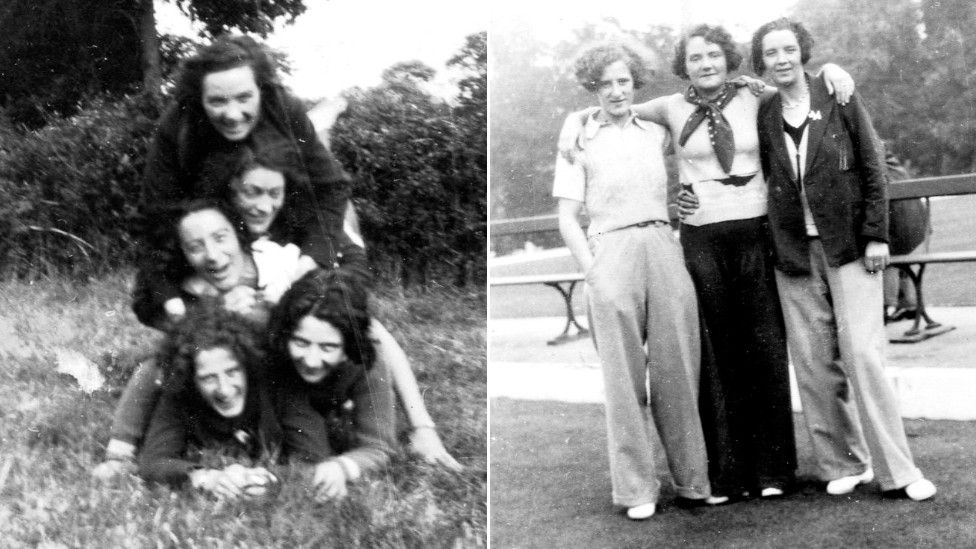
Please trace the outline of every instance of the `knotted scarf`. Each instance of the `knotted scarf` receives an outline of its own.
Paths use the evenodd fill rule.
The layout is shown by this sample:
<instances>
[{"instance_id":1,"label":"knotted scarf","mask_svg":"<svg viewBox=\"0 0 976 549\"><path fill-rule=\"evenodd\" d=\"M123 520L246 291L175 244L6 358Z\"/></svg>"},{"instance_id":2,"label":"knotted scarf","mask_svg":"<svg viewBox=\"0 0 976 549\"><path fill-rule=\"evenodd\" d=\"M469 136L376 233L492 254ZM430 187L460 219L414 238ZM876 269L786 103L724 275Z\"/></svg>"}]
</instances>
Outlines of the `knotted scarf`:
<instances>
[{"instance_id":1,"label":"knotted scarf","mask_svg":"<svg viewBox=\"0 0 976 549\"><path fill-rule=\"evenodd\" d=\"M710 101L700 96L694 86L690 86L685 94L686 101L697 106L696 110L690 115L683 128L679 138L679 145L683 147L691 135L704 120L708 120L708 130L713 149L721 167L725 173L730 173L735 153L735 146L732 128L724 116L722 111L736 95L736 86L726 81L720 93L715 99Z\"/></svg>"}]
</instances>

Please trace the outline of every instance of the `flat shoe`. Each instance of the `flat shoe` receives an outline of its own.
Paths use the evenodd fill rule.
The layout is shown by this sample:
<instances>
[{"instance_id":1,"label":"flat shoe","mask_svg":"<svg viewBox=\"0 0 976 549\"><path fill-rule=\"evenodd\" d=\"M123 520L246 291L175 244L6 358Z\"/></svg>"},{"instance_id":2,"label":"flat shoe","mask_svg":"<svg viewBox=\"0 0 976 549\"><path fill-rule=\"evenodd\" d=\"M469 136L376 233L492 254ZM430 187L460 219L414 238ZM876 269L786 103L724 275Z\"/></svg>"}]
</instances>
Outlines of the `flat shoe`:
<instances>
[{"instance_id":1,"label":"flat shoe","mask_svg":"<svg viewBox=\"0 0 976 549\"><path fill-rule=\"evenodd\" d=\"M783 496L786 493L782 489L775 487L766 487L761 490L760 496L763 498L774 498Z\"/></svg>"},{"instance_id":2,"label":"flat shoe","mask_svg":"<svg viewBox=\"0 0 976 549\"><path fill-rule=\"evenodd\" d=\"M893 499L910 499L914 501L922 501L932 498L936 493L936 486L926 479L922 478L904 487L897 489L883 492L883 497Z\"/></svg>"},{"instance_id":3,"label":"flat shoe","mask_svg":"<svg viewBox=\"0 0 976 549\"><path fill-rule=\"evenodd\" d=\"M628 508L626 513L628 518L632 520L646 520L655 514L656 510L656 503L647 503Z\"/></svg>"},{"instance_id":4,"label":"flat shoe","mask_svg":"<svg viewBox=\"0 0 976 549\"><path fill-rule=\"evenodd\" d=\"M869 483L874 479L873 469L869 467L861 474L848 476L829 481L826 488L826 492L831 495L843 495L851 493L857 485Z\"/></svg>"}]
</instances>

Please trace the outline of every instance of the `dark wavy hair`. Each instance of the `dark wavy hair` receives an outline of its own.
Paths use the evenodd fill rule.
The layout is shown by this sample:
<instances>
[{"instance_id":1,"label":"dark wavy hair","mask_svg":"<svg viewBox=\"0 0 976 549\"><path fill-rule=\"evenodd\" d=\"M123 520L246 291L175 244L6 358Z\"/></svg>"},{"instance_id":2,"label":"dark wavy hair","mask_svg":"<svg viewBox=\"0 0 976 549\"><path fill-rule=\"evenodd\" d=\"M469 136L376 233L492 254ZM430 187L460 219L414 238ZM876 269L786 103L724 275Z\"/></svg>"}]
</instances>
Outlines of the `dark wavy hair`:
<instances>
[{"instance_id":1,"label":"dark wavy hair","mask_svg":"<svg viewBox=\"0 0 976 549\"><path fill-rule=\"evenodd\" d=\"M209 74L245 66L249 66L254 73L255 81L261 94L261 106L263 111L265 101L269 100L282 90L272 57L265 47L250 37L242 35L226 35L218 38L208 45L201 47L197 52L182 63L174 92L175 99L180 111L196 124L209 124L202 103L203 78Z\"/></svg>"},{"instance_id":2,"label":"dark wavy hair","mask_svg":"<svg viewBox=\"0 0 976 549\"><path fill-rule=\"evenodd\" d=\"M616 42L596 45L585 50L579 55L574 64L575 77L583 88L591 92L596 92L604 70L610 65L619 61L623 61L630 71L634 88L639 89L646 84L650 70L645 59L634 50L627 46Z\"/></svg>"},{"instance_id":3,"label":"dark wavy hair","mask_svg":"<svg viewBox=\"0 0 976 549\"><path fill-rule=\"evenodd\" d=\"M229 204L233 204L233 181L242 177L248 171L258 166L282 173L285 181L285 200L270 228L272 234L284 240L294 242L303 240L304 233L307 229L308 222L297 217L296 212L301 210L293 205L302 195L298 189L309 188L311 184L307 171L296 148L287 139L280 139L261 147L243 146L237 147L231 152L211 154L204 160L200 176L204 188L221 190L220 196Z\"/></svg>"},{"instance_id":4,"label":"dark wavy hair","mask_svg":"<svg viewBox=\"0 0 976 549\"><path fill-rule=\"evenodd\" d=\"M242 249L243 253L247 254L253 238L249 235L242 217L227 201L211 198L198 198L179 202L167 209L162 218L170 221L157 227L158 234L157 241L162 243L161 256L165 275L167 279L176 282L181 281L188 276L195 274L193 268L189 263L183 251L179 231L180 224L188 215L205 210L214 210L224 216L233 228Z\"/></svg>"},{"instance_id":5,"label":"dark wavy hair","mask_svg":"<svg viewBox=\"0 0 976 549\"><path fill-rule=\"evenodd\" d=\"M195 382L197 356L200 351L218 348L226 349L245 368L249 387L257 387L262 381L262 366L264 355L261 345L263 338L256 325L240 316L223 310L216 302L205 302L199 307L192 308L184 319L177 324L164 341L157 358L163 371L163 390L170 394L194 398L199 396Z\"/></svg>"},{"instance_id":6,"label":"dark wavy hair","mask_svg":"<svg viewBox=\"0 0 976 549\"><path fill-rule=\"evenodd\" d=\"M690 79L687 70L686 58L687 52L687 44L693 37L701 37L706 41L720 46L725 56L727 72L738 70L743 58L730 34L724 27L702 24L695 27L681 38L675 47L675 53L672 62L672 72L681 78L686 80Z\"/></svg>"},{"instance_id":7,"label":"dark wavy hair","mask_svg":"<svg viewBox=\"0 0 976 549\"><path fill-rule=\"evenodd\" d=\"M350 361L369 370L375 361L375 350L369 336L369 328L371 321L368 292L362 278L342 268L332 269L315 269L293 284L272 312L269 324L269 345L272 367L278 375L293 379L297 376L288 352L288 342L302 318L309 316L327 322L340 332L343 338L345 353Z\"/></svg>"},{"instance_id":8,"label":"dark wavy hair","mask_svg":"<svg viewBox=\"0 0 976 549\"><path fill-rule=\"evenodd\" d=\"M765 66L763 58L763 47L762 43L765 36L771 32L778 30L790 30L795 35L800 48L801 58L801 63L805 65L811 57L814 40L812 36L802 23L796 22L786 18L780 18L763 25L756 30L752 37L751 44L751 52L753 69L757 75L765 74Z\"/></svg>"}]
</instances>

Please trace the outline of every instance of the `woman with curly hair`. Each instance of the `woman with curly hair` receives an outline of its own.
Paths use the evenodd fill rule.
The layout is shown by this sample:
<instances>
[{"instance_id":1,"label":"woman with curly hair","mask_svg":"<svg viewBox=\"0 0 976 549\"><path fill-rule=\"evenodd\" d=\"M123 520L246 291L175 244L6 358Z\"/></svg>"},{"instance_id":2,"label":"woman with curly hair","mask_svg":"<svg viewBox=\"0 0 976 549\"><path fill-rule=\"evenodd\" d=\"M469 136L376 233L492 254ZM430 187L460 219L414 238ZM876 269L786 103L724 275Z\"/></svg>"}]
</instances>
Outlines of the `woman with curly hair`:
<instances>
[{"instance_id":1,"label":"woman with curly hair","mask_svg":"<svg viewBox=\"0 0 976 549\"><path fill-rule=\"evenodd\" d=\"M192 312L167 338L157 357L164 371L161 397L153 412L139 462L139 473L147 480L178 486L188 485L223 498L262 495L277 484L277 478L263 466L278 456L283 440L283 432L275 417L262 372L262 353L259 349L259 336L251 323L218 307L203 307ZM204 463L198 459L204 449L216 450L223 458Z\"/></svg>"},{"instance_id":2,"label":"woman with curly hair","mask_svg":"<svg viewBox=\"0 0 976 549\"><path fill-rule=\"evenodd\" d=\"M359 278L340 269L313 271L293 285L273 312L270 324L269 372L274 386L278 412L290 446L300 453L312 456L323 441L317 439L313 427L328 426L328 455L315 468L313 483L319 499L341 498L347 493L347 484L366 474L380 470L393 452L394 436L393 395L389 372L382 363L377 362L371 334L374 323L369 314L367 290Z\"/></svg>"},{"instance_id":3,"label":"woman with curly hair","mask_svg":"<svg viewBox=\"0 0 976 549\"><path fill-rule=\"evenodd\" d=\"M796 464L785 337L782 317L774 283L766 215L766 185L760 165L757 115L762 99L749 90L728 81L728 72L737 70L743 59L729 33L720 26L698 25L681 38L676 47L671 70L692 83L685 92L662 97L632 107L638 117L661 124L670 131L678 162L679 179L685 190L679 196L679 212L682 218L681 239L685 262L697 290L702 326L701 390L699 402L709 461L709 473L713 494L739 500L746 495L769 497L783 495L794 479ZM571 114L561 136L560 150L575 148L577 116ZM839 87L849 86L849 76L840 69L832 84ZM767 89L763 96L772 97L776 91Z\"/></svg>"}]
</instances>

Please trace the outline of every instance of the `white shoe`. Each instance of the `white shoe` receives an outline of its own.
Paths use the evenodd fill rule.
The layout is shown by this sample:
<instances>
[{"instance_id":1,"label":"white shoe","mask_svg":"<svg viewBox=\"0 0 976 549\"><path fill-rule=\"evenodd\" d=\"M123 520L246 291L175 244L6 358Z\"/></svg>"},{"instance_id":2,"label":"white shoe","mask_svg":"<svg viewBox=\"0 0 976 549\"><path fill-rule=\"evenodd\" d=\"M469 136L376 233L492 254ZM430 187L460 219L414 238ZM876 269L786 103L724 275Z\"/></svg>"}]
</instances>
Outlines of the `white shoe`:
<instances>
[{"instance_id":1,"label":"white shoe","mask_svg":"<svg viewBox=\"0 0 976 549\"><path fill-rule=\"evenodd\" d=\"M707 505L714 506L721 505L729 502L729 496L709 496L705 498L705 502Z\"/></svg>"},{"instance_id":2,"label":"white shoe","mask_svg":"<svg viewBox=\"0 0 976 549\"><path fill-rule=\"evenodd\" d=\"M646 520L655 514L656 510L656 503L647 503L628 508L626 513L628 518L632 520Z\"/></svg>"},{"instance_id":3,"label":"white shoe","mask_svg":"<svg viewBox=\"0 0 976 549\"><path fill-rule=\"evenodd\" d=\"M784 495L784 490L776 487L766 487L761 490L761 498L770 498L779 497Z\"/></svg>"},{"instance_id":4,"label":"white shoe","mask_svg":"<svg viewBox=\"0 0 976 549\"><path fill-rule=\"evenodd\" d=\"M827 482L826 492L831 495L844 495L853 492L856 486L873 481L874 477L872 468L868 467L862 474L843 477Z\"/></svg>"},{"instance_id":5,"label":"white shoe","mask_svg":"<svg viewBox=\"0 0 976 549\"><path fill-rule=\"evenodd\" d=\"M922 478L908 485L904 488L905 494L911 499L915 501L922 501L931 498L936 494L937 490L933 483L926 479Z\"/></svg>"}]
</instances>

